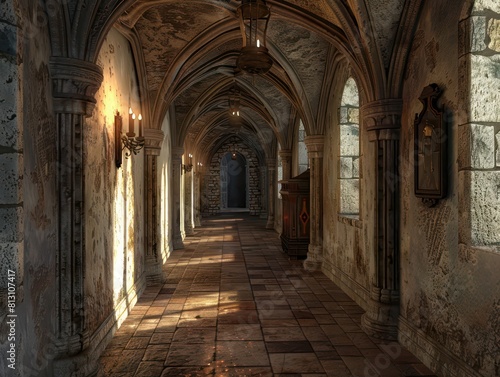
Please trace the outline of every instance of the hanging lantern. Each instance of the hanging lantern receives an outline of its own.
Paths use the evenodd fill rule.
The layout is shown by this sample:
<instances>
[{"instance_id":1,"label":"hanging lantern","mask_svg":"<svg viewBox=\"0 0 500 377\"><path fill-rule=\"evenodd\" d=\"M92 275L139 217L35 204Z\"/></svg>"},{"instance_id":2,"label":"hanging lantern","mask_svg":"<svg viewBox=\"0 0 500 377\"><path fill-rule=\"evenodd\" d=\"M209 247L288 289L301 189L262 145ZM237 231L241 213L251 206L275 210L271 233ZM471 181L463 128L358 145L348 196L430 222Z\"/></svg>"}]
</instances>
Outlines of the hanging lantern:
<instances>
[{"instance_id":1,"label":"hanging lantern","mask_svg":"<svg viewBox=\"0 0 500 377\"><path fill-rule=\"evenodd\" d=\"M229 96L229 121L231 126L237 128L241 127L240 108L240 91L237 85L233 84L232 88L230 89Z\"/></svg>"},{"instance_id":2,"label":"hanging lantern","mask_svg":"<svg viewBox=\"0 0 500 377\"><path fill-rule=\"evenodd\" d=\"M243 41L243 46L237 61L238 68L251 74L264 74L269 71L273 63L273 61L266 46L266 36L268 24L270 16L270 9L267 5L265 0L242 0L241 4L237 9Z\"/></svg>"},{"instance_id":3,"label":"hanging lantern","mask_svg":"<svg viewBox=\"0 0 500 377\"><path fill-rule=\"evenodd\" d=\"M240 115L240 94L239 89L236 84L233 84L233 86L230 91L229 98L229 112L231 117L239 117Z\"/></svg>"}]
</instances>

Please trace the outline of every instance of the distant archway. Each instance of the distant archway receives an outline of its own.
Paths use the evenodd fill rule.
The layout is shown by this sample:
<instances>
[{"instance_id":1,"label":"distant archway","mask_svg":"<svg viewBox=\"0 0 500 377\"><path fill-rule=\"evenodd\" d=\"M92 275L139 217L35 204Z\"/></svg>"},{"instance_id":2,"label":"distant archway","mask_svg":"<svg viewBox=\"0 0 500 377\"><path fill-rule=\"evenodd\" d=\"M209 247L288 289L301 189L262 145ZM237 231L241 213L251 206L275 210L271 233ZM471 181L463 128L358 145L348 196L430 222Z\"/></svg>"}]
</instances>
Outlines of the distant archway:
<instances>
[{"instance_id":1,"label":"distant archway","mask_svg":"<svg viewBox=\"0 0 500 377\"><path fill-rule=\"evenodd\" d=\"M220 172L221 184L221 201L222 209L248 209L248 185L247 162L244 156L236 152L229 152L221 160L221 168Z\"/></svg>"}]
</instances>

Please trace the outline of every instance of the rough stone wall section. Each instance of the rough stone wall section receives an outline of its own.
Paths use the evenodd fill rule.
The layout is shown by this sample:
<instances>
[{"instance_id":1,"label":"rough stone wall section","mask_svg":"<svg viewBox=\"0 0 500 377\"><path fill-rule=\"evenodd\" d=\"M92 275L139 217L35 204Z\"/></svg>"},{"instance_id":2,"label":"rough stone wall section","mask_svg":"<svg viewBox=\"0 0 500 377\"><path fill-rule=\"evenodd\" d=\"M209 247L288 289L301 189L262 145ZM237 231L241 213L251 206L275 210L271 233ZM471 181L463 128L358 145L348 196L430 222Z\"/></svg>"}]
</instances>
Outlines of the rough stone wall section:
<instances>
[{"instance_id":1,"label":"rough stone wall section","mask_svg":"<svg viewBox=\"0 0 500 377\"><path fill-rule=\"evenodd\" d=\"M477 246L500 246L500 112L497 107L500 102L500 77L497 73L500 69L500 18L498 2L484 0L476 2L472 15L460 22L460 76L464 78L462 92L468 93L468 98L461 98L467 109L466 120L459 128L459 171L462 187L467 190L461 203L464 215L460 231L460 242Z\"/></svg>"},{"instance_id":2,"label":"rough stone wall section","mask_svg":"<svg viewBox=\"0 0 500 377\"><path fill-rule=\"evenodd\" d=\"M21 120L17 115L20 104L18 79L20 67L17 58L17 34L16 25L17 21L11 9L2 4L0 8L0 33L2 40L0 47L0 169L2 173L2 182L0 189L0 320L7 314L6 294L8 283L7 269L14 269L19 272L19 258L22 254L23 229L23 196L22 192L23 174L23 161L22 124ZM1 338L0 343L4 343Z\"/></svg>"},{"instance_id":3,"label":"rough stone wall section","mask_svg":"<svg viewBox=\"0 0 500 377\"><path fill-rule=\"evenodd\" d=\"M440 0L424 6L416 34L420 36L420 42L413 46L408 65L411 69L404 85L403 125L401 135L401 232L401 296L400 341L440 376L469 377L498 375L499 348L497 343L500 330L498 271L500 267L500 255L497 251L500 233L500 198L497 193L499 170L496 164L498 145L496 138L500 117L499 106L500 80L498 74L498 52L489 47L497 37L488 26L500 18L500 3L495 0L477 0L472 13L464 16L462 4ZM428 208L414 195L413 158L414 147L413 118L423 108L416 98L428 83L437 83L444 91L437 104L444 107L448 130L447 141L449 150L448 183L448 196L432 208ZM441 47L436 52L435 66L431 71L427 65L431 52L425 47L434 40Z\"/></svg>"},{"instance_id":4,"label":"rough stone wall section","mask_svg":"<svg viewBox=\"0 0 500 377\"><path fill-rule=\"evenodd\" d=\"M262 184L260 181L260 171L258 159L254 151L245 144L237 137L230 137L219 149L213 156L210 162L208 174L205 175L205 179L203 191L203 199L202 210L204 215L215 215L221 212L220 168L222 159L226 154L236 150L246 158L248 169L248 207L250 215L260 215L261 209L261 190Z\"/></svg>"}]
</instances>

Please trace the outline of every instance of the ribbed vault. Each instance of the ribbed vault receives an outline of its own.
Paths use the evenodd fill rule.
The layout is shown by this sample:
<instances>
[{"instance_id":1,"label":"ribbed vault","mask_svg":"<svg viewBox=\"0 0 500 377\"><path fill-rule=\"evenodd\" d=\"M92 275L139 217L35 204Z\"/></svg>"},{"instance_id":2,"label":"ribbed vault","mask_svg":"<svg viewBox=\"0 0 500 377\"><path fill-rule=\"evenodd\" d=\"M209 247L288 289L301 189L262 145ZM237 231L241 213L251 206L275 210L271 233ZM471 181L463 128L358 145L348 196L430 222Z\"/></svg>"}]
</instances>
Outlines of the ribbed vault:
<instances>
[{"instance_id":1,"label":"ribbed vault","mask_svg":"<svg viewBox=\"0 0 500 377\"><path fill-rule=\"evenodd\" d=\"M174 114L171 133L173 145L197 147L193 143L212 143L219 139L204 140L217 129L217 135L233 133L232 126L227 119L228 108L227 93L232 82L236 80L242 89L243 122L246 130L256 132L256 139L260 139L259 132L264 133L284 149L292 148L293 127L298 117L302 120L308 135L322 134L327 121L327 110L335 91L327 86L335 75L335 69L347 67L358 83L362 103L399 96L401 73L406 63L406 53L421 0L398 1L394 0L268 0L271 10L267 46L274 61L271 71L261 78L233 73L242 43L236 11L241 2L237 0L136 0L112 1L96 0L82 6L70 7L61 3L50 22L52 47L54 56L65 56L94 61L107 32L111 27L115 27L128 38L132 46L139 75L139 89L149 127L160 128L166 114ZM58 31L63 29L72 30L67 36ZM401 52L394 56L392 50Z\"/></svg>"}]
</instances>

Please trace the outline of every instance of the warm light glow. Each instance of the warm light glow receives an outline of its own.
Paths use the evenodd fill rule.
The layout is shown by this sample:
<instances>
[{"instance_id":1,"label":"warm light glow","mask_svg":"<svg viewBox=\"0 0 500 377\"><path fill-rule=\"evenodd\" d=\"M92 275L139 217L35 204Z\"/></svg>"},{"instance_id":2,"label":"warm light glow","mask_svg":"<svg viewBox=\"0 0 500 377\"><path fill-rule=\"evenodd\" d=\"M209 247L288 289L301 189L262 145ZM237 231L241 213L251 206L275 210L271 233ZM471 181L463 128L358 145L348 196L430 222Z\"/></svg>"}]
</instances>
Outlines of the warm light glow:
<instances>
[{"instance_id":1,"label":"warm light glow","mask_svg":"<svg viewBox=\"0 0 500 377\"><path fill-rule=\"evenodd\" d=\"M257 39L257 48L261 47L260 46L260 41L261 40Z\"/></svg>"},{"instance_id":2,"label":"warm light glow","mask_svg":"<svg viewBox=\"0 0 500 377\"><path fill-rule=\"evenodd\" d=\"M131 107L129 109L129 114L132 115L133 113L133 111Z\"/></svg>"},{"instance_id":3,"label":"warm light glow","mask_svg":"<svg viewBox=\"0 0 500 377\"><path fill-rule=\"evenodd\" d=\"M141 121L142 120L142 116L140 113L138 116L138 120Z\"/></svg>"},{"instance_id":4,"label":"warm light glow","mask_svg":"<svg viewBox=\"0 0 500 377\"><path fill-rule=\"evenodd\" d=\"M136 116L134 112L132 115L132 119L135 120L136 118Z\"/></svg>"}]
</instances>

